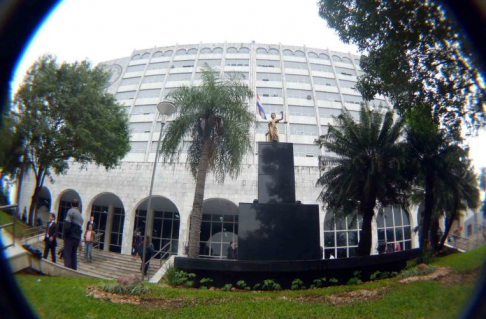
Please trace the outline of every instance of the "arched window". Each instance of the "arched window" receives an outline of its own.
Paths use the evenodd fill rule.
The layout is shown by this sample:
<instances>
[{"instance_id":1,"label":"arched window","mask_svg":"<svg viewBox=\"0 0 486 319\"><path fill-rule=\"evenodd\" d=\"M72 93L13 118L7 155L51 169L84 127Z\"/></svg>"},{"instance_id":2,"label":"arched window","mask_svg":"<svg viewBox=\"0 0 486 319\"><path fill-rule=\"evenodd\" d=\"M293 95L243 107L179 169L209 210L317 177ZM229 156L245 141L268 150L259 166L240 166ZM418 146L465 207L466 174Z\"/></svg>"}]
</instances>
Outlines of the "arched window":
<instances>
[{"instance_id":1,"label":"arched window","mask_svg":"<svg viewBox=\"0 0 486 319\"><path fill-rule=\"evenodd\" d=\"M271 48L273 49L269 49L268 52L269 54L274 55L279 55L279 50L275 49Z\"/></svg>"},{"instance_id":2,"label":"arched window","mask_svg":"<svg viewBox=\"0 0 486 319\"><path fill-rule=\"evenodd\" d=\"M264 48L257 48L256 52L260 54L268 54L268 51Z\"/></svg>"},{"instance_id":3,"label":"arched window","mask_svg":"<svg viewBox=\"0 0 486 319\"><path fill-rule=\"evenodd\" d=\"M155 58L156 57L162 57L163 56L163 52L161 51L156 51L158 52L154 53L153 57Z\"/></svg>"},{"instance_id":4,"label":"arched window","mask_svg":"<svg viewBox=\"0 0 486 319\"><path fill-rule=\"evenodd\" d=\"M144 53L141 57L141 59L148 59L150 57L150 53Z\"/></svg>"},{"instance_id":5,"label":"arched window","mask_svg":"<svg viewBox=\"0 0 486 319\"><path fill-rule=\"evenodd\" d=\"M343 57L342 60L343 63L352 64L352 62L349 58L345 57Z\"/></svg>"},{"instance_id":6,"label":"arched window","mask_svg":"<svg viewBox=\"0 0 486 319\"><path fill-rule=\"evenodd\" d=\"M166 56L172 56L173 52L172 50L168 50L170 51L166 51L164 54L164 56L168 57Z\"/></svg>"},{"instance_id":7,"label":"arched window","mask_svg":"<svg viewBox=\"0 0 486 319\"><path fill-rule=\"evenodd\" d=\"M345 214L339 214L331 212L327 212L325 217L324 226L324 255L325 259L329 259L331 254L336 258L343 258L355 256L357 254L357 250L362 223L362 218L355 213Z\"/></svg>"},{"instance_id":8,"label":"arched window","mask_svg":"<svg viewBox=\"0 0 486 319\"><path fill-rule=\"evenodd\" d=\"M239 53L249 53L250 52L249 48L243 47L241 49L240 47Z\"/></svg>"},{"instance_id":9,"label":"arched window","mask_svg":"<svg viewBox=\"0 0 486 319\"><path fill-rule=\"evenodd\" d=\"M290 50L286 49L284 50L283 51L283 55L286 56L292 56L295 54Z\"/></svg>"},{"instance_id":10,"label":"arched window","mask_svg":"<svg viewBox=\"0 0 486 319\"><path fill-rule=\"evenodd\" d=\"M320 59L329 60L330 60L329 56L328 55L324 53L320 53L319 56Z\"/></svg>"},{"instance_id":11,"label":"arched window","mask_svg":"<svg viewBox=\"0 0 486 319\"><path fill-rule=\"evenodd\" d=\"M355 64L358 66L360 65L360 60L358 59L354 59Z\"/></svg>"},{"instance_id":12,"label":"arched window","mask_svg":"<svg viewBox=\"0 0 486 319\"><path fill-rule=\"evenodd\" d=\"M298 50L294 52L294 55L297 56L304 57L305 55L306 54L302 51Z\"/></svg>"},{"instance_id":13,"label":"arched window","mask_svg":"<svg viewBox=\"0 0 486 319\"><path fill-rule=\"evenodd\" d=\"M199 52L202 54L204 54L211 53L211 49L209 48L204 48Z\"/></svg>"},{"instance_id":14,"label":"arched window","mask_svg":"<svg viewBox=\"0 0 486 319\"><path fill-rule=\"evenodd\" d=\"M314 52L309 52L308 54L309 58L314 58L318 59L320 57Z\"/></svg>"},{"instance_id":15,"label":"arched window","mask_svg":"<svg viewBox=\"0 0 486 319\"><path fill-rule=\"evenodd\" d=\"M332 58L333 61L336 62L342 62L341 58L339 56L335 55L333 55Z\"/></svg>"},{"instance_id":16,"label":"arched window","mask_svg":"<svg viewBox=\"0 0 486 319\"><path fill-rule=\"evenodd\" d=\"M197 54L197 49L193 48L189 50L188 50L186 54L189 55L193 55Z\"/></svg>"},{"instance_id":17,"label":"arched window","mask_svg":"<svg viewBox=\"0 0 486 319\"><path fill-rule=\"evenodd\" d=\"M181 49L177 51L176 54L177 55L185 55L186 54L186 50L185 49Z\"/></svg>"},{"instance_id":18,"label":"arched window","mask_svg":"<svg viewBox=\"0 0 486 319\"><path fill-rule=\"evenodd\" d=\"M226 52L229 53L238 53L238 51L235 47L231 47L227 49Z\"/></svg>"},{"instance_id":19,"label":"arched window","mask_svg":"<svg viewBox=\"0 0 486 319\"><path fill-rule=\"evenodd\" d=\"M212 52L213 53L222 53L223 51L224 50L220 47L217 47L213 49Z\"/></svg>"},{"instance_id":20,"label":"arched window","mask_svg":"<svg viewBox=\"0 0 486 319\"><path fill-rule=\"evenodd\" d=\"M141 56L138 54L137 54L133 56L131 60L139 60Z\"/></svg>"},{"instance_id":21,"label":"arched window","mask_svg":"<svg viewBox=\"0 0 486 319\"><path fill-rule=\"evenodd\" d=\"M397 251L397 242L401 250L411 249L411 230L409 214L403 209L397 206L385 207L384 209L380 209L377 218L377 226L379 246L379 252L388 251Z\"/></svg>"}]
</instances>

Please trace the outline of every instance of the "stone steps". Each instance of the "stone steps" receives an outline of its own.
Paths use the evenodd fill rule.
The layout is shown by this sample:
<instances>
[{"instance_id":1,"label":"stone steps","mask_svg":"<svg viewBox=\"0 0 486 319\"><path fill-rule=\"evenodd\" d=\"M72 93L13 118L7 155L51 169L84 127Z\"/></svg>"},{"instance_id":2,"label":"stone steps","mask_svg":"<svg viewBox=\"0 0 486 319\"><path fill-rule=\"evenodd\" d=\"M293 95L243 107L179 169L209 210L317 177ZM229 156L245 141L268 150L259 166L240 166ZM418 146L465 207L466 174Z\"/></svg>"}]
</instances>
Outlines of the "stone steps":
<instances>
[{"instance_id":1,"label":"stone steps","mask_svg":"<svg viewBox=\"0 0 486 319\"><path fill-rule=\"evenodd\" d=\"M141 275L140 269L141 259L130 255L123 255L115 252L105 251L94 248L92 254L93 259L92 262L84 262L84 252L78 252L78 270L89 275L110 279L117 279L119 276L131 274ZM147 280L153 276L157 272L160 267L160 260L153 260L150 265ZM44 250L44 242L38 242L30 246L32 246L42 251ZM57 239L58 244L56 250L57 253L64 247L64 243L62 239ZM63 265L63 261L57 255L57 263ZM51 260L50 255L48 260Z\"/></svg>"}]
</instances>

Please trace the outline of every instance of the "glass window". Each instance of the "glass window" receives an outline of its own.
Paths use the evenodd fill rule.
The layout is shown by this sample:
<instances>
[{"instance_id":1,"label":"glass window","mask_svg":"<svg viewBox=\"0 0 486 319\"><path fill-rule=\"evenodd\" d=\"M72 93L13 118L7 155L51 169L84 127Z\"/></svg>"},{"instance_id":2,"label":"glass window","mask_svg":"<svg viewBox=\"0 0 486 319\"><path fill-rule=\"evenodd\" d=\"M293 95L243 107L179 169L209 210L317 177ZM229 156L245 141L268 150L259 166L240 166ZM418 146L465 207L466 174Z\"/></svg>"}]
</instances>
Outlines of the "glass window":
<instances>
[{"instance_id":1,"label":"glass window","mask_svg":"<svg viewBox=\"0 0 486 319\"><path fill-rule=\"evenodd\" d=\"M302 51L298 50L294 52L295 57L296 56L305 57L305 53Z\"/></svg>"},{"instance_id":2,"label":"glass window","mask_svg":"<svg viewBox=\"0 0 486 319\"><path fill-rule=\"evenodd\" d=\"M173 254L177 254L180 222L180 216L178 212L174 212L154 211L153 224L152 241L156 252L164 248L164 251ZM144 236L146 217L146 211L137 209L135 219L133 232L135 236L137 230L140 230Z\"/></svg>"},{"instance_id":3,"label":"glass window","mask_svg":"<svg viewBox=\"0 0 486 319\"><path fill-rule=\"evenodd\" d=\"M311 70L323 72L333 73L333 70L331 66L327 65L317 64L311 63L310 66Z\"/></svg>"},{"instance_id":4,"label":"glass window","mask_svg":"<svg viewBox=\"0 0 486 319\"><path fill-rule=\"evenodd\" d=\"M245 47L243 47L239 49L239 53L248 53L250 52L249 48Z\"/></svg>"},{"instance_id":5,"label":"glass window","mask_svg":"<svg viewBox=\"0 0 486 319\"><path fill-rule=\"evenodd\" d=\"M267 133L268 131L268 123L264 122L257 122L255 129L256 133ZM282 123L278 123L279 133L281 135L286 133L286 125ZM268 112L267 114L275 113L276 114L280 114L276 112Z\"/></svg>"},{"instance_id":6,"label":"glass window","mask_svg":"<svg viewBox=\"0 0 486 319\"><path fill-rule=\"evenodd\" d=\"M160 62L158 63L151 63L149 64L147 69L149 70L162 69L167 69L169 66L169 62Z\"/></svg>"},{"instance_id":7,"label":"glass window","mask_svg":"<svg viewBox=\"0 0 486 319\"><path fill-rule=\"evenodd\" d=\"M337 87L337 83L335 79L331 79L322 77L313 77L313 81L315 85L320 85Z\"/></svg>"},{"instance_id":8,"label":"glass window","mask_svg":"<svg viewBox=\"0 0 486 319\"><path fill-rule=\"evenodd\" d=\"M249 60L247 59L226 59L225 61L225 65L228 66L249 66Z\"/></svg>"},{"instance_id":9,"label":"glass window","mask_svg":"<svg viewBox=\"0 0 486 319\"><path fill-rule=\"evenodd\" d=\"M332 58L333 61L336 62L342 62L341 58L339 56L335 55L333 55Z\"/></svg>"},{"instance_id":10,"label":"glass window","mask_svg":"<svg viewBox=\"0 0 486 319\"><path fill-rule=\"evenodd\" d=\"M276 88L261 88L257 87L256 90L258 95L265 97L282 97L282 89Z\"/></svg>"},{"instance_id":11,"label":"glass window","mask_svg":"<svg viewBox=\"0 0 486 319\"><path fill-rule=\"evenodd\" d=\"M158 52L154 53L153 58L158 57L162 57L163 56L163 52L161 51L156 51Z\"/></svg>"},{"instance_id":12,"label":"glass window","mask_svg":"<svg viewBox=\"0 0 486 319\"><path fill-rule=\"evenodd\" d=\"M299 106L289 105L289 114L295 116L300 116L313 117L315 116L315 112L313 107L303 106Z\"/></svg>"},{"instance_id":13,"label":"glass window","mask_svg":"<svg viewBox=\"0 0 486 319\"><path fill-rule=\"evenodd\" d=\"M154 75L150 76L145 76L142 82L143 83L157 83L164 82L165 78L165 75Z\"/></svg>"},{"instance_id":14,"label":"glass window","mask_svg":"<svg viewBox=\"0 0 486 319\"><path fill-rule=\"evenodd\" d=\"M280 61L269 60L265 60L257 59L256 62L257 66L260 67L278 68L280 68Z\"/></svg>"},{"instance_id":15,"label":"glass window","mask_svg":"<svg viewBox=\"0 0 486 319\"><path fill-rule=\"evenodd\" d=\"M247 72L224 72L224 77L225 79L229 79L231 77L235 77L240 80L248 80L249 78L249 73Z\"/></svg>"},{"instance_id":16,"label":"glass window","mask_svg":"<svg viewBox=\"0 0 486 319\"><path fill-rule=\"evenodd\" d=\"M197 53L197 49L195 48L191 48L193 49L188 50L186 54L189 55L196 55Z\"/></svg>"},{"instance_id":17,"label":"glass window","mask_svg":"<svg viewBox=\"0 0 486 319\"><path fill-rule=\"evenodd\" d=\"M140 54L136 54L130 59L133 60L139 60L141 58Z\"/></svg>"},{"instance_id":18,"label":"glass window","mask_svg":"<svg viewBox=\"0 0 486 319\"><path fill-rule=\"evenodd\" d=\"M326 60L330 60L329 56L328 55L324 53L320 53L319 56L320 59Z\"/></svg>"},{"instance_id":19,"label":"glass window","mask_svg":"<svg viewBox=\"0 0 486 319\"><path fill-rule=\"evenodd\" d=\"M356 223L357 217L356 213L352 213L347 215L336 214L327 211L324 224L324 247L325 259L329 259L332 255L336 258L343 258L355 256L357 252L357 247L359 242L360 232L361 230Z\"/></svg>"},{"instance_id":20,"label":"glass window","mask_svg":"<svg viewBox=\"0 0 486 319\"><path fill-rule=\"evenodd\" d=\"M130 132L135 133L150 133L152 125L152 122L143 122L139 123L130 123L129 126Z\"/></svg>"},{"instance_id":21,"label":"glass window","mask_svg":"<svg viewBox=\"0 0 486 319\"><path fill-rule=\"evenodd\" d=\"M126 73L135 72L144 71L146 65L144 64L140 65L138 65L128 66L126 70Z\"/></svg>"},{"instance_id":22,"label":"glass window","mask_svg":"<svg viewBox=\"0 0 486 319\"><path fill-rule=\"evenodd\" d=\"M293 135L298 135L313 136L317 137L318 135L318 131L317 126L313 125L297 124L290 124L290 134Z\"/></svg>"},{"instance_id":23,"label":"glass window","mask_svg":"<svg viewBox=\"0 0 486 319\"><path fill-rule=\"evenodd\" d=\"M118 100L123 100L134 99L136 91L130 91L126 92L120 92L116 93L115 98Z\"/></svg>"},{"instance_id":24,"label":"glass window","mask_svg":"<svg viewBox=\"0 0 486 319\"><path fill-rule=\"evenodd\" d=\"M307 70L307 65L306 63L298 62L288 61L284 61L285 70L286 69L302 69Z\"/></svg>"},{"instance_id":25,"label":"glass window","mask_svg":"<svg viewBox=\"0 0 486 319\"><path fill-rule=\"evenodd\" d=\"M326 125L322 125L321 128L321 133L322 135L326 135L328 132L328 126Z\"/></svg>"},{"instance_id":26,"label":"glass window","mask_svg":"<svg viewBox=\"0 0 486 319\"><path fill-rule=\"evenodd\" d=\"M235 47L231 47L227 49L226 52L229 53L237 53L238 51Z\"/></svg>"},{"instance_id":27,"label":"glass window","mask_svg":"<svg viewBox=\"0 0 486 319\"><path fill-rule=\"evenodd\" d=\"M173 52L172 50L168 50L170 51L166 51L163 55L163 56L168 57L172 56Z\"/></svg>"},{"instance_id":28,"label":"glass window","mask_svg":"<svg viewBox=\"0 0 486 319\"><path fill-rule=\"evenodd\" d=\"M402 250L407 249L411 249L411 229L408 221L409 219L408 213L403 209L397 206L392 207L388 206L383 209L380 209L377 216L377 229L380 235L378 239L382 241L382 244L386 244L380 253L396 251L398 249Z\"/></svg>"},{"instance_id":29,"label":"glass window","mask_svg":"<svg viewBox=\"0 0 486 319\"><path fill-rule=\"evenodd\" d=\"M156 109L156 105L154 104L150 104L152 105L136 105L134 106L132 111L132 115L147 115L154 114Z\"/></svg>"},{"instance_id":30,"label":"glass window","mask_svg":"<svg viewBox=\"0 0 486 319\"><path fill-rule=\"evenodd\" d=\"M290 50L286 49L282 51L283 55L286 56L292 56L295 54Z\"/></svg>"},{"instance_id":31,"label":"glass window","mask_svg":"<svg viewBox=\"0 0 486 319\"><path fill-rule=\"evenodd\" d=\"M150 57L150 53L144 53L141 57L141 59L148 59Z\"/></svg>"},{"instance_id":32,"label":"glass window","mask_svg":"<svg viewBox=\"0 0 486 319\"><path fill-rule=\"evenodd\" d=\"M197 65L202 67L203 66L206 64L208 64L210 66L221 66L221 59L199 59Z\"/></svg>"},{"instance_id":33,"label":"glass window","mask_svg":"<svg viewBox=\"0 0 486 319\"><path fill-rule=\"evenodd\" d=\"M279 50L272 48L268 50L268 53L272 55L279 55Z\"/></svg>"},{"instance_id":34,"label":"glass window","mask_svg":"<svg viewBox=\"0 0 486 319\"><path fill-rule=\"evenodd\" d=\"M190 68L194 67L195 63L195 61L193 60L187 60L185 61L174 61L172 65L173 68Z\"/></svg>"},{"instance_id":35,"label":"glass window","mask_svg":"<svg viewBox=\"0 0 486 319\"><path fill-rule=\"evenodd\" d=\"M318 146L317 145L305 144L294 144L294 156L297 157L317 157L320 155L320 151Z\"/></svg>"},{"instance_id":36,"label":"glass window","mask_svg":"<svg viewBox=\"0 0 486 319\"><path fill-rule=\"evenodd\" d=\"M176 54L177 55L185 55L186 54L186 50L185 49L181 49L177 51Z\"/></svg>"},{"instance_id":37,"label":"glass window","mask_svg":"<svg viewBox=\"0 0 486 319\"><path fill-rule=\"evenodd\" d=\"M358 59L354 59L355 64L358 66L360 65L360 60Z\"/></svg>"},{"instance_id":38,"label":"glass window","mask_svg":"<svg viewBox=\"0 0 486 319\"><path fill-rule=\"evenodd\" d=\"M355 89L355 87L357 83L358 82L353 81L339 80L339 83L342 88L346 88Z\"/></svg>"},{"instance_id":39,"label":"glass window","mask_svg":"<svg viewBox=\"0 0 486 319\"><path fill-rule=\"evenodd\" d=\"M223 49L219 47L217 47L213 49L212 52L213 53L223 53Z\"/></svg>"},{"instance_id":40,"label":"glass window","mask_svg":"<svg viewBox=\"0 0 486 319\"><path fill-rule=\"evenodd\" d=\"M268 51L264 48L259 48L255 51L259 54L268 54Z\"/></svg>"},{"instance_id":41,"label":"glass window","mask_svg":"<svg viewBox=\"0 0 486 319\"><path fill-rule=\"evenodd\" d=\"M132 78L126 78L121 80L120 86L134 85L138 85L140 82L141 77L136 77Z\"/></svg>"},{"instance_id":42,"label":"glass window","mask_svg":"<svg viewBox=\"0 0 486 319\"><path fill-rule=\"evenodd\" d=\"M146 142L130 142L131 152L134 153L145 153L147 146L148 142L144 141Z\"/></svg>"},{"instance_id":43,"label":"glass window","mask_svg":"<svg viewBox=\"0 0 486 319\"><path fill-rule=\"evenodd\" d=\"M168 77L168 82L173 81L190 81L192 76L192 73L179 73L175 74L170 74Z\"/></svg>"},{"instance_id":44,"label":"glass window","mask_svg":"<svg viewBox=\"0 0 486 319\"><path fill-rule=\"evenodd\" d=\"M281 73L261 73L259 72L255 75L257 76L257 80L262 81L281 81L282 79Z\"/></svg>"},{"instance_id":45,"label":"glass window","mask_svg":"<svg viewBox=\"0 0 486 319\"><path fill-rule=\"evenodd\" d=\"M321 108L318 109L319 112L319 116L323 118L331 118L334 116L336 117L340 115L341 114L341 110L339 109Z\"/></svg>"},{"instance_id":46,"label":"glass window","mask_svg":"<svg viewBox=\"0 0 486 319\"><path fill-rule=\"evenodd\" d=\"M310 77L305 75L298 75L286 74L285 76L286 82L299 83L310 83Z\"/></svg>"},{"instance_id":47,"label":"glass window","mask_svg":"<svg viewBox=\"0 0 486 319\"><path fill-rule=\"evenodd\" d=\"M161 90L162 89L150 89L146 90L140 90L138 95L137 98L158 98L160 94Z\"/></svg>"},{"instance_id":48,"label":"glass window","mask_svg":"<svg viewBox=\"0 0 486 319\"><path fill-rule=\"evenodd\" d=\"M289 89L287 89L287 97L292 98L306 99L311 100L312 98L312 91L308 90Z\"/></svg>"},{"instance_id":49,"label":"glass window","mask_svg":"<svg viewBox=\"0 0 486 319\"><path fill-rule=\"evenodd\" d=\"M317 100L323 100L337 102L341 102L341 98L339 94L337 93L332 93L326 92L316 91L316 96Z\"/></svg>"},{"instance_id":50,"label":"glass window","mask_svg":"<svg viewBox=\"0 0 486 319\"><path fill-rule=\"evenodd\" d=\"M200 52L202 54L206 54L211 53L211 49L207 48L203 48Z\"/></svg>"},{"instance_id":51,"label":"glass window","mask_svg":"<svg viewBox=\"0 0 486 319\"><path fill-rule=\"evenodd\" d=\"M362 97L358 96L349 95L343 94L343 98L345 103L360 105L363 101Z\"/></svg>"},{"instance_id":52,"label":"glass window","mask_svg":"<svg viewBox=\"0 0 486 319\"><path fill-rule=\"evenodd\" d=\"M274 114L279 115L283 110L283 105L275 104L262 104L263 109L264 109L267 116L271 115L271 113L276 113ZM282 132L281 130L280 132ZM265 126L266 128L266 125Z\"/></svg>"},{"instance_id":53,"label":"glass window","mask_svg":"<svg viewBox=\"0 0 486 319\"><path fill-rule=\"evenodd\" d=\"M336 73L348 76L357 76L357 74L355 70L353 69L349 69L340 67L336 67Z\"/></svg>"},{"instance_id":54,"label":"glass window","mask_svg":"<svg viewBox=\"0 0 486 319\"><path fill-rule=\"evenodd\" d=\"M309 52L308 54L309 58L314 58L318 59L319 58L317 54L314 52Z\"/></svg>"},{"instance_id":55,"label":"glass window","mask_svg":"<svg viewBox=\"0 0 486 319\"><path fill-rule=\"evenodd\" d=\"M349 58L345 57L343 57L342 60L343 63L352 64L352 62Z\"/></svg>"}]
</instances>

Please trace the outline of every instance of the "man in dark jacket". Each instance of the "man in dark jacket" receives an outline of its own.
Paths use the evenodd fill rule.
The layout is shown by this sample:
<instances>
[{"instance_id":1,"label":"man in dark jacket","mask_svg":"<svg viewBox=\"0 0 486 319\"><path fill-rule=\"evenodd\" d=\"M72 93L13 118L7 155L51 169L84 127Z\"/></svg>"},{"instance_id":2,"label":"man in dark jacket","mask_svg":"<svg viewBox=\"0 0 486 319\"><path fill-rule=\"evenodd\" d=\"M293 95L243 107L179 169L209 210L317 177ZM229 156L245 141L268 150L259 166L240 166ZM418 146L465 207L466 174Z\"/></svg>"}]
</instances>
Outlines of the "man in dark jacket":
<instances>
[{"instance_id":1,"label":"man in dark jacket","mask_svg":"<svg viewBox=\"0 0 486 319\"><path fill-rule=\"evenodd\" d=\"M48 221L44 239L45 243L45 247L43 257L45 259L47 259L50 249L51 253L52 262L56 264L56 257L57 235L58 231L57 228L57 224L55 221L55 214L50 212L49 217L49 223Z\"/></svg>"},{"instance_id":2,"label":"man in dark jacket","mask_svg":"<svg viewBox=\"0 0 486 319\"><path fill-rule=\"evenodd\" d=\"M78 199L74 199L72 203L72 207L67 213L66 218L64 221L64 266L76 270L77 268L77 251L81 240L83 220L82 216L79 210L79 203Z\"/></svg>"}]
</instances>

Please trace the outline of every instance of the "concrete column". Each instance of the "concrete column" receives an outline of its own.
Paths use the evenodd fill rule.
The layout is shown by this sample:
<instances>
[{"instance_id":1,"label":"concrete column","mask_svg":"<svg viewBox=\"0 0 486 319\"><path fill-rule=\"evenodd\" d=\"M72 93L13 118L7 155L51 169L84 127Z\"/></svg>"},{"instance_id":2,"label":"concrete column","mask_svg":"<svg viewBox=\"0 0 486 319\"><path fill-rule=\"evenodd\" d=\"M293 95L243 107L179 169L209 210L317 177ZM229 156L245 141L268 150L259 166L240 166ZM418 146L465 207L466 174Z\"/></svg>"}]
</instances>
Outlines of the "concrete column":
<instances>
[{"instance_id":1,"label":"concrete column","mask_svg":"<svg viewBox=\"0 0 486 319\"><path fill-rule=\"evenodd\" d=\"M114 207L113 205L109 205L107 215L107 219L105 228L104 241L104 246L103 250L105 251L109 251L109 247L111 242L111 236L113 219L114 211Z\"/></svg>"}]
</instances>

